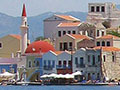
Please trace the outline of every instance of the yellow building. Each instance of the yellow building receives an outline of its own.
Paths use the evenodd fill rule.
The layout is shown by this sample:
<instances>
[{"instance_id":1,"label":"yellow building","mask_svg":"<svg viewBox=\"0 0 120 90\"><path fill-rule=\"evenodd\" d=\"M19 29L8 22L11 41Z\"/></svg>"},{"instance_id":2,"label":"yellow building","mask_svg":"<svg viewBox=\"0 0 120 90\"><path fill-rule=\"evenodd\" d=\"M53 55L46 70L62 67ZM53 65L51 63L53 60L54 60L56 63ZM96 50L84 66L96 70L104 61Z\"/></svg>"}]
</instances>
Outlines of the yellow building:
<instances>
[{"instance_id":1,"label":"yellow building","mask_svg":"<svg viewBox=\"0 0 120 90\"><path fill-rule=\"evenodd\" d=\"M16 35L10 34L12 35L3 36L5 37L0 38L0 57L5 58L9 58L13 56L16 56L18 50L19 52L20 50L20 37L21 39L20 35Z\"/></svg>"}]
</instances>

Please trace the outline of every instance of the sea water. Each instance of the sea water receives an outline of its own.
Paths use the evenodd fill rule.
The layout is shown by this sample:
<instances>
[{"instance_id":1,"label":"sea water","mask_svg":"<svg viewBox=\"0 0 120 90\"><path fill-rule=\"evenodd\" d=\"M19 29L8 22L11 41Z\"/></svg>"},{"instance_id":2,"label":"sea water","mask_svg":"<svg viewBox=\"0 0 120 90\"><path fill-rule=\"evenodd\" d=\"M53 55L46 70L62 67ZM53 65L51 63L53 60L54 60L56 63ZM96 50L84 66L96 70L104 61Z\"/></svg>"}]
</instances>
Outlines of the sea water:
<instances>
[{"instance_id":1,"label":"sea water","mask_svg":"<svg viewBox=\"0 0 120 90\"><path fill-rule=\"evenodd\" d=\"M71 86L67 85L69 86L65 85L67 86L0 86L0 90L120 90L120 86Z\"/></svg>"}]
</instances>

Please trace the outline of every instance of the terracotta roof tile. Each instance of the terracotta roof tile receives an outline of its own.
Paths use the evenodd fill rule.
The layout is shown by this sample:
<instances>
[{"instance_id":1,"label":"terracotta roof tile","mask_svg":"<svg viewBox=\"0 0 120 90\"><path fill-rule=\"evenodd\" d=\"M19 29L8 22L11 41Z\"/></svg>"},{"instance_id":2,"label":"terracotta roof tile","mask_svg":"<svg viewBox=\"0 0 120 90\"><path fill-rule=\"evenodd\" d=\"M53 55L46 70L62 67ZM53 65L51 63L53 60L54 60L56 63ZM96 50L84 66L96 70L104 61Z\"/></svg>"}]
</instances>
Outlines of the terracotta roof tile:
<instances>
[{"instance_id":1,"label":"terracotta roof tile","mask_svg":"<svg viewBox=\"0 0 120 90\"><path fill-rule=\"evenodd\" d=\"M75 34L69 34L76 39L91 39L85 35Z\"/></svg>"},{"instance_id":2,"label":"terracotta roof tile","mask_svg":"<svg viewBox=\"0 0 120 90\"><path fill-rule=\"evenodd\" d=\"M75 21L80 21L80 20L72 16L68 15L54 15L61 18L62 18L66 20Z\"/></svg>"},{"instance_id":3,"label":"terracotta roof tile","mask_svg":"<svg viewBox=\"0 0 120 90\"><path fill-rule=\"evenodd\" d=\"M112 35L107 35L103 36L96 39L112 39L110 38L116 39L120 39L120 37L119 37Z\"/></svg>"},{"instance_id":4,"label":"terracotta roof tile","mask_svg":"<svg viewBox=\"0 0 120 90\"><path fill-rule=\"evenodd\" d=\"M98 46L100 47L95 47L93 48L97 50L98 49L102 49L104 51L120 51L120 49L115 47L102 47Z\"/></svg>"},{"instance_id":5,"label":"terracotta roof tile","mask_svg":"<svg viewBox=\"0 0 120 90\"><path fill-rule=\"evenodd\" d=\"M21 36L19 35L11 34L9 35L15 38L20 40L21 38Z\"/></svg>"},{"instance_id":6,"label":"terracotta roof tile","mask_svg":"<svg viewBox=\"0 0 120 90\"><path fill-rule=\"evenodd\" d=\"M61 23L57 26L60 27L73 27L78 26L82 23L78 22L70 22L66 23Z\"/></svg>"}]
</instances>

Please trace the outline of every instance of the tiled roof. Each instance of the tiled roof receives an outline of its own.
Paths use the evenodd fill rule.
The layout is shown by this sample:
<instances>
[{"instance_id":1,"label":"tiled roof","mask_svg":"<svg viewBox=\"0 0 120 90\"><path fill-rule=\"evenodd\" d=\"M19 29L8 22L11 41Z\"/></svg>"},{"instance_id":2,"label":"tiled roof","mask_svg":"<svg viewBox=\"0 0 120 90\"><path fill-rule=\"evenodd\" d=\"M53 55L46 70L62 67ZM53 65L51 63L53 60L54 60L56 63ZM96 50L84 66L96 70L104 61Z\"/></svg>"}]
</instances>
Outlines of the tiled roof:
<instances>
[{"instance_id":1,"label":"tiled roof","mask_svg":"<svg viewBox=\"0 0 120 90\"><path fill-rule=\"evenodd\" d=\"M120 51L120 49L115 47L102 47L98 46L100 47L94 47L94 49L102 49L104 51Z\"/></svg>"},{"instance_id":2,"label":"tiled roof","mask_svg":"<svg viewBox=\"0 0 120 90\"><path fill-rule=\"evenodd\" d=\"M68 15L54 15L61 18L62 18L66 20L75 21L80 21L80 20L72 16Z\"/></svg>"},{"instance_id":3,"label":"tiled roof","mask_svg":"<svg viewBox=\"0 0 120 90\"><path fill-rule=\"evenodd\" d=\"M9 35L15 38L20 40L21 38L21 36L19 35L11 34Z\"/></svg>"},{"instance_id":4,"label":"tiled roof","mask_svg":"<svg viewBox=\"0 0 120 90\"><path fill-rule=\"evenodd\" d=\"M76 39L88 39L90 38L86 36L86 35L74 34L69 34Z\"/></svg>"},{"instance_id":5,"label":"tiled roof","mask_svg":"<svg viewBox=\"0 0 120 90\"><path fill-rule=\"evenodd\" d=\"M103 36L96 39L112 39L110 38L116 39L120 39L119 37L112 35L107 35Z\"/></svg>"},{"instance_id":6,"label":"tiled roof","mask_svg":"<svg viewBox=\"0 0 120 90\"><path fill-rule=\"evenodd\" d=\"M66 23L61 23L57 26L60 27L73 27L78 26L82 23L78 22L70 22Z\"/></svg>"}]
</instances>

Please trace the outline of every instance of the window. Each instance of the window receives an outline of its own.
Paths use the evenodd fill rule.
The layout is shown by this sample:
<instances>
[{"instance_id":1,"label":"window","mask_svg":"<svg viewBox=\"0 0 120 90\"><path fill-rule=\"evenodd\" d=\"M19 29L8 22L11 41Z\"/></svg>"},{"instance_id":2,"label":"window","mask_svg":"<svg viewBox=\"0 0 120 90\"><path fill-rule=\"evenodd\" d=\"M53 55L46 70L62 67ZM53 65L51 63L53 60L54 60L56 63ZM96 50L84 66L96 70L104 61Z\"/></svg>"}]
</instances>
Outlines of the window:
<instances>
[{"instance_id":1,"label":"window","mask_svg":"<svg viewBox=\"0 0 120 90\"><path fill-rule=\"evenodd\" d=\"M100 11L100 7L98 5L96 8L96 12L99 12Z\"/></svg>"},{"instance_id":2,"label":"window","mask_svg":"<svg viewBox=\"0 0 120 90\"><path fill-rule=\"evenodd\" d=\"M112 62L116 61L115 60L114 54L112 57Z\"/></svg>"},{"instance_id":3,"label":"window","mask_svg":"<svg viewBox=\"0 0 120 90\"><path fill-rule=\"evenodd\" d=\"M36 61L36 67L40 66L39 61Z\"/></svg>"},{"instance_id":4,"label":"window","mask_svg":"<svg viewBox=\"0 0 120 90\"><path fill-rule=\"evenodd\" d=\"M60 50L61 52L62 50L62 45L64 44L60 43L60 48L59 46Z\"/></svg>"},{"instance_id":5,"label":"window","mask_svg":"<svg viewBox=\"0 0 120 90\"><path fill-rule=\"evenodd\" d=\"M55 65L55 61L52 61L52 66L54 69Z\"/></svg>"},{"instance_id":6,"label":"window","mask_svg":"<svg viewBox=\"0 0 120 90\"><path fill-rule=\"evenodd\" d=\"M98 62L100 62L100 55L98 55Z\"/></svg>"},{"instance_id":7,"label":"window","mask_svg":"<svg viewBox=\"0 0 120 90\"><path fill-rule=\"evenodd\" d=\"M62 63L61 62L60 60L58 63L58 64L60 67Z\"/></svg>"},{"instance_id":8,"label":"window","mask_svg":"<svg viewBox=\"0 0 120 90\"><path fill-rule=\"evenodd\" d=\"M110 41L107 41L107 46L110 46Z\"/></svg>"},{"instance_id":9,"label":"window","mask_svg":"<svg viewBox=\"0 0 120 90\"><path fill-rule=\"evenodd\" d=\"M90 62L90 55L88 55L88 62Z\"/></svg>"},{"instance_id":10,"label":"window","mask_svg":"<svg viewBox=\"0 0 120 90\"><path fill-rule=\"evenodd\" d=\"M112 62L116 61L115 60L115 57L113 51L112 53Z\"/></svg>"},{"instance_id":11,"label":"window","mask_svg":"<svg viewBox=\"0 0 120 90\"><path fill-rule=\"evenodd\" d=\"M101 8L101 12L105 12L105 7L103 5Z\"/></svg>"},{"instance_id":12,"label":"window","mask_svg":"<svg viewBox=\"0 0 120 90\"><path fill-rule=\"evenodd\" d=\"M78 64L78 57L75 57L75 64Z\"/></svg>"},{"instance_id":13,"label":"window","mask_svg":"<svg viewBox=\"0 0 120 90\"><path fill-rule=\"evenodd\" d=\"M97 80L100 80L100 75L101 74L97 73Z\"/></svg>"},{"instance_id":14,"label":"window","mask_svg":"<svg viewBox=\"0 0 120 90\"><path fill-rule=\"evenodd\" d=\"M58 31L58 37L61 37L61 31Z\"/></svg>"},{"instance_id":15,"label":"window","mask_svg":"<svg viewBox=\"0 0 120 90\"><path fill-rule=\"evenodd\" d=\"M105 63L106 59L105 55L103 55L103 56L103 60Z\"/></svg>"},{"instance_id":16,"label":"window","mask_svg":"<svg viewBox=\"0 0 120 90\"><path fill-rule=\"evenodd\" d=\"M32 63L33 62L29 61L28 67L32 67Z\"/></svg>"},{"instance_id":17,"label":"window","mask_svg":"<svg viewBox=\"0 0 120 90\"><path fill-rule=\"evenodd\" d=\"M66 67L66 63L67 65L66 61L63 61L63 66Z\"/></svg>"},{"instance_id":18,"label":"window","mask_svg":"<svg viewBox=\"0 0 120 90\"><path fill-rule=\"evenodd\" d=\"M68 63L68 66L72 66L72 64L70 60Z\"/></svg>"},{"instance_id":19,"label":"window","mask_svg":"<svg viewBox=\"0 0 120 90\"><path fill-rule=\"evenodd\" d=\"M82 62L84 62L84 58L82 57L80 57L80 65L81 65L85 64Z\"/></svg>"},{"instance_id":20,"label":"window","mask_svg":"<svg viewBox=\"0 0 120 90\"><path fill-rule=\"evenodd\" d=\"M105 46L105 42L103 40L102 42L102 46Z\"/></svg>"},{"instance_id":21,"label":"window","mask_svg":"<svg viewBox=\"0 0 120 90\"><path fill-rule=\"evenodd\" d=\"M67 42L64 42L64 50L68 50L68 46Z\"/></svg>"},{"instance_id":22,"label":"window","mask_svg":"<svg viewBox=\"0 0 120 90\"><path fill-rule=\"evenodd\" d=\"M104 32L102 30L102 36L104 36Z\"/></svg>"},{"instance_id":23,"label":"window","mask_svg":"<svg viewBox=\"0 0 120 90\"><path fill-rule=\"evenodd\" d=\"M92 58L93 56L93 60L92 65L95 65L95 56L93 54Z\"/></svg>"},{"instance_id":24,"label":"window","mask_svg":"<svg viewBox=\"0 0 120 90\"><path fill-rule=\"evenodd\" d=\"M74 34L76 34L76 32L74 31L71 32Z\"/></svg>"},{"instance_id":25,"label":"window","mask_svg":"<svg viewBox=\"0 0 120 90\"><path fill-rule=\"evenodd\" d=\"M94 6L91 6L91 12L92 12L96 11L94 10Z\"/></svg>"},{"instance_id":26,"label":"window","mask_svg":"<svg viewBox=\"0 0 120 90\"><path fill-rule=\"evenodd\" d=\"M100 46L100 42L98 40L97 45L98 46Z\"/></svg>"},{"instance_id":27,"label":"window","mask_svg":"<svg viewBox=\"0 0 120 90\"><path fill-rule=\"evenodd\" d=\"M71 50L72 48L72 42L69 42L69 46Z\"/></svg>"},{"instance_id":28,"label":"window","mask_svg":"<svg viewBox=\"0 0 120 90\"><path fill-rule=\"evenodd\" d=\"M71 31L68 31L68 34L71 34Z\"/></svg>"},{"instance_id":29,"label":"window","mask_svg":"<svg viewBox=\"0 0 120 90\"><path fill-rule=\"evenodd\" d=\"M51 61L49 59L48 61L48 66L50 66L51 65Z\"/></svg>"},{"instance_id":30,"label":"window","mask_svg":"<svg viewBox=\"0 0 120 90\"><path fill-rule=\"evenodd\" d=\"M0 43L0 48L2 48L2 43Z\"/></svg>"},{"instance_id":31,"label":"window","mask_svg":"<svg viewBox=\"0 0 120 90\"><path fill-rule=\"evenodd\" d=\"M25 22L25 26L27 26L27 22Z\"/></svg>"},{"instance_id":32,"label":"window","mask_svg":"<svg viewBox=\"0 0 120 90\"><path fill-rule=\"evenodd\" d=\"M97 38L99 35L99 30L97 30Z\"/></svg>"},{"instance_id":33,"label":"window","mask_svg":"<svg viewBox=\"0 0 120 90\"><path fill-rule=\"evenodd\" d=\"M67 34L66 33L66 31L63 31L63 35Z\"/></svg>"},{"instance_id":34,"label":"window","mask_svg":"<svg viewBox=\"0 0 120 90\"><path fill-rule=\"evenodd\" d=\"M44 60L44 66L46 66L46 60Z\"/></svg>"}]
</instances>

